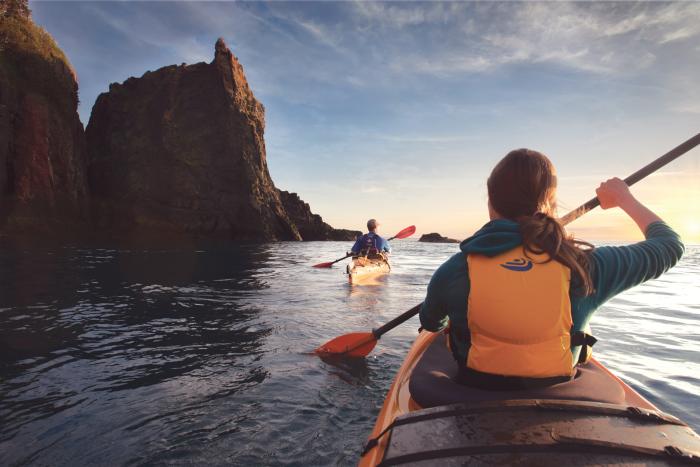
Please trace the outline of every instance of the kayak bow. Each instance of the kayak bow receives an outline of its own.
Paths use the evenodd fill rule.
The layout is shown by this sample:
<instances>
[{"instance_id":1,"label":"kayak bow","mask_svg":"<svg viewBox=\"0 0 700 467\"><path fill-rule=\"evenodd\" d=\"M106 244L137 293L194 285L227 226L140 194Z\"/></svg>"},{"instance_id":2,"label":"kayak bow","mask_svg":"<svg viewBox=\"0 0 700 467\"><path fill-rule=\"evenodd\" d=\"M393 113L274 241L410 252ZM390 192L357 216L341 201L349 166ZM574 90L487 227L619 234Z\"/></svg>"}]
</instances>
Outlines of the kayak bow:
<instances>
[{"instance_id":1,"label":"kayak bow","mask_svg":"<svg viewBox=\"0 0 700 467\"><path fill-rule=\"evenodd\" d=\"M522 391L484 391L455 384L448 375L456 366L439 333L422 331L413 344L390 389L360 461L359 466L392 465L536 465L540 466L583 465L665 465L681 463L700 464L700 437L680 420L659 410L594 359L580 368L574 381L545 388Z\"/></svg>"}]
</instances>

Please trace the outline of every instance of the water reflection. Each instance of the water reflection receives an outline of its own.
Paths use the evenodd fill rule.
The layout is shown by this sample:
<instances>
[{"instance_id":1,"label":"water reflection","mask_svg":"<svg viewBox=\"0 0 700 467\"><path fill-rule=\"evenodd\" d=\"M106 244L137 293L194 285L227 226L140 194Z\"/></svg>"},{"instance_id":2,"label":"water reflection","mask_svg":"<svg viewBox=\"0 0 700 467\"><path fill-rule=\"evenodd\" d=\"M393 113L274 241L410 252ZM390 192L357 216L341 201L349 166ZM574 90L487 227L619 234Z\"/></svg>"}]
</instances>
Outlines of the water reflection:
<instances>
[{"instance_id":1,"label":"water reflection","mask_svg":"<svg viewBox=\"0 0 700 467\"><path fill-rule=\"evenodd\" d=\"M307 353L337 335L374 329L420 302L432 272L456 250L457 246L406 242L395 245L392 273L379 279L382 285L350 287L340 268L316 269L310 265L338 256L349 245L335 242L277 243L233 247L225 244L141 245L127 243L62 245L0 240L0 465L35 463L41 465L245 464L354 465L394 376L417 332L417 317L384 335L368 358L361 360L322 360ZM689 249L682 263L663 278L611 300L596 316L594 326L600 341L595 354L657 404L699 428L700 374L698 312L700 249Z\"/></svg>"},{"instance_id":2,"label":"water reflection","mask_svg":"<svg viewBox=\"0 0 700 467\"><path fill-rule=\"evenodd\" d=\"M4 239L0 256L0 272L5 279L0 286L0 417L0 463L24 463L41 459L40 451L28 454L18 446L30 444L38 433L45 438L40 444L47 447L65 437L65 420L85 418L88 423L72 433L73 440L85 436L105 419L129 432L153 422L180 420L187 423L207 406L265 381L270 371L256 362L272 329L259 319L260 309L251 299L268 287L265 264L271 259L268 247L225 247L212 251L202 247L153 251L129 249L62 246L21 248ZM64 452L80 451L79 444L66 448Z\"/></svg>"}]
</instances>

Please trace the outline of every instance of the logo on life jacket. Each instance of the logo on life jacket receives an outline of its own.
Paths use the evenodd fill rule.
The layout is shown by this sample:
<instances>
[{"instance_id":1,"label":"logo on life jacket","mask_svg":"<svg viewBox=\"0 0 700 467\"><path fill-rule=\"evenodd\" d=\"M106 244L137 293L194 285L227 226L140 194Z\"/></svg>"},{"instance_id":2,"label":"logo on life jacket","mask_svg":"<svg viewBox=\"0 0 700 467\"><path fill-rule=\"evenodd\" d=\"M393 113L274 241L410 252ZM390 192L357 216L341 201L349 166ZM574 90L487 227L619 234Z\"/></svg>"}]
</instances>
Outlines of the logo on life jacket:
<instances>
[{"instance_id":1,"label":"logo on life jacket","mask_svg":"<svg viewBox=\"0 0 700 467\"><path fill-rule=\"evenodd\" d=\"M523 272L527 271L531 269L533 265L532 261L520 258L513 260L499 265L502 267L509 270L519 272Z\"/></svg>"}]
</instances>

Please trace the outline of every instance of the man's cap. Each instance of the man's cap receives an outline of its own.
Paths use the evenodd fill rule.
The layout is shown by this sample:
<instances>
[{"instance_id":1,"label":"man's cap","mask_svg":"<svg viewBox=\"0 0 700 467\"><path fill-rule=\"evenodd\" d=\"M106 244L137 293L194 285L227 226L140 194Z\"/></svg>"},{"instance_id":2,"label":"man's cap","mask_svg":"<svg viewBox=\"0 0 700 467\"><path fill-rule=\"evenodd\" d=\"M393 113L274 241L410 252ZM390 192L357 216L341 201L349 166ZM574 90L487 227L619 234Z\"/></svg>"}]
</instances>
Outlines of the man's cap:
<instances>
[{"instance_id":1,"label":"man's cap","mask_svg":"<svg viewBox=\"0 0 700 467\"><path fill-rule=\"evenodd\" d=\"M375 229L380 225L376 219L371 219L367 221L367 226L368 230L373 230Z\"/></svg>"}]
</instances>

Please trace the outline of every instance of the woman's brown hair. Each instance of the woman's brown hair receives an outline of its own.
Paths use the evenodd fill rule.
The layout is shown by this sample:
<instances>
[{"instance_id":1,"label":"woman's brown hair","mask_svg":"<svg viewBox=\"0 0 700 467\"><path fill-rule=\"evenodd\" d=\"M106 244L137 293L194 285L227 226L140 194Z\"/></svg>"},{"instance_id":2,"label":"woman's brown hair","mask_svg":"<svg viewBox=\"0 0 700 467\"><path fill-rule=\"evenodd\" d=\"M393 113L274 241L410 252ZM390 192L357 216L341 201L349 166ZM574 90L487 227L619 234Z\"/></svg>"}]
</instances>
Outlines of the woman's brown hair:
<instances>
[{"instance_id":1,"label":"woman's brown hair","mask_svg":"<svg viewBox=\"0 0 700 467\"><path fill-rule=\"evenodd\" d=\"M593 285L590 273L590 263L588 254L593 247L590 243L577 240L567 234L562 224L554 217L556 209L556 178L553 165L547 157L539 152L527 149L517 149L507 154L494 168L487 182L489 201L492 207L500 216L518 222L525 250L537 254L547 253L550 260L556 260L569 268L572 273L572 284L577 291L589 296L593 291Z\"/></svg>"}]
</instances>

